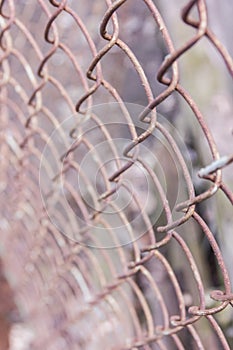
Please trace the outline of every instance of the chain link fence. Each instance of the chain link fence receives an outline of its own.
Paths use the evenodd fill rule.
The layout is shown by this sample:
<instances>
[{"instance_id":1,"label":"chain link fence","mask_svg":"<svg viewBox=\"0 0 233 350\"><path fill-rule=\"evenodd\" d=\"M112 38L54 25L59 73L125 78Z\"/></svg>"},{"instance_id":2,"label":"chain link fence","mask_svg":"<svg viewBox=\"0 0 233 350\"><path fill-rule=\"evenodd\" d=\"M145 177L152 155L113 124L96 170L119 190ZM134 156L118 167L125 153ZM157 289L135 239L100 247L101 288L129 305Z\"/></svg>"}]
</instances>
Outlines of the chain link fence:
<instances>
[{"instance_id":1,"label":"chain link fence","mask_svg":"<svg viewBox=\"0 0 233 350\"><path fill-rule=\"evenodd\" d=\"M184 64L194 73L201 89L203 83L205 91L212 80L203 81L203 72L196 67L194 48L204 41L211 54L221 59L221 66L228 79L233 73L233 64L230 54L208 25L208 12L205 0L193 0L184 5L179 18L170 21L175 4L149 0L62 1L36 0L25 1L2 0L0 5L1 91L1 208L1 237L0 250L6 287L1 293L2 304L12 299L11 305L0 309L1 349L125 349L207 349L230 349L232 342L232 301L231 280L232 276L231 231L233 195L230 181L224 179L224 171L230 169L233 158L229 143L226 154L221 154L206 117L185 87L187 78L180 73ZM172 39L183 20L184 43L176 47ZM221 219L226 224L226 231L218 234ZM199 161L197 144L205 156L203 162ZM17 304L18 320L14 320L12 310ZM219 134L226 119L220 119ZM224 210L217 212L216 200ZM183 58L188 55L189 59L185 64Z\"/></svg>"}]
</instances>

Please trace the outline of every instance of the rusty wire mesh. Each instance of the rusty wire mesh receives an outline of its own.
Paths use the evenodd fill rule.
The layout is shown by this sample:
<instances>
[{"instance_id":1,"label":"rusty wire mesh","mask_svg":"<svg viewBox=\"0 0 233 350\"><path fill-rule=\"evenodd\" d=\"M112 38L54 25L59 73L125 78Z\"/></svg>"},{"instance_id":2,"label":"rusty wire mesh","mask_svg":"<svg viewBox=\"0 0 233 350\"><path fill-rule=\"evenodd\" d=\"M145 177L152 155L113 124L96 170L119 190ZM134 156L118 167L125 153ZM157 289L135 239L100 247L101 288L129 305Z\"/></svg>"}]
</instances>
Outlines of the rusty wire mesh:
<instances>
[{"instance_id":1,"label":"rusty wire mesh","mask_svg":"<svg viewBox=\"0 0 233 350\"><path fill-rule=\"evenodd\" d=\"M205 0L189 1L182 11L182 20L194 29L193 35L182 47L175 48L167 26L154 0L139 1L111 0L93 2L40 0L18 2L9 0L0 2L1 30L0 40L1 48L1 215L1 256L23 321L32 331L29 349L202 349L206 347L231 349L221 328L224 323L217 316L231 311L233 295L228 271L211 225L204 218L197 206L222 191L230 206L233 202L233 194L222 179L222 169L233 161L231 154L221 156L203 115L192 98L179 82L178 60L205 36L217 51L231 76L233 72L232 59L225 48L209 28ZM209 165L200 170L199 176L207 180L208 186L196 194L188 157L172 131L172 126L157 114L156 109L177 93L192 111L206 140L212 159ZM146 31L145 41L162 51L162 64L158 68L157 79L165 88L155 95L153 87L155 77L147 77L144 66L130 46L130 38L121 39L121 26L128 21L137 6L141 6L151 20L150 35L158 32L154 42ZM192 224L195 228L194 234L202 237L210 248L218 277L217 286L206 282L203 263L211 264L205 260L200 261L189 239ZM124 77L124 59L136 74L145 102L143 107L125 103L121 92L132 88L128 80L122 89L117 82ZM177 172L171 176L172 186L180 181L185 195L177 202L170 199L158 170L166 157ZM140 190L142 172L147 179L146 202ZM180 275L175 260L181 260L188 270L186 277ZM162 153L162 158L151 163L150 159L157 151ZM157 145L161 140L167 151ZM156 219L152 215L160 207ZM197 252L202 250L200 240ZM183 227L184 234L178 230Z\"/></svg>"}]
</instances>

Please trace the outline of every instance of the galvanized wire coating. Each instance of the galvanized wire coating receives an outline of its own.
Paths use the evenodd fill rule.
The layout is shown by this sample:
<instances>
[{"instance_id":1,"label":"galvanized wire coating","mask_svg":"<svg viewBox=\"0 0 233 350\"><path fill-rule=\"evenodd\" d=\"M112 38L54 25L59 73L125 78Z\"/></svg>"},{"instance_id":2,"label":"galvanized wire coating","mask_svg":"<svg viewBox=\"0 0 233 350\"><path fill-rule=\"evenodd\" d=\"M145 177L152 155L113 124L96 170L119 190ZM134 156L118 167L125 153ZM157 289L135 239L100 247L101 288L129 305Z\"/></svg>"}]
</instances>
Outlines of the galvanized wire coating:
<instances>
[{"instance_id":1,"label":"galvanized wire coating","mask_svg":"<svg viewBox=\"0 0 233 350\"><path fill-rule=\"evenodd\" d=\"M208 27L207 8L204 0L191 0L182 11L181 17L186 24L195 28L195 33L181 48L175 48L168 29L155 1L141 0L159 30L167 54L157 72L157 81L164 85L163 91L156 96L142 65L129 45L121 39L121 13L129 0L99 1L102 15L99 30L102 39L96 43L97 27L91 32L82 16L83 8L95 5L68 1L41 0L21 3L13 0L3 0L0 7L1 89L2 132L1 145L2 226L3 260L7 268L15 294L25 320L34 330L33 349L185 349L204 349L207 343L199 334L201 322L206 322L214 335L219 348L231 349L214 315L232 306L233 297L229 275L220 248L211 229L197 210L197 204L214 196L220 190L233 205L233 194L222 179L222 168L232 163L232 155L220 156L215 141L197 104L179 82L178 60L205 36L219 53L232 77L233 62L226 49ZM191 110L204 134L212 157L212 163L200 170L199 175L209 181L209 188L196 195L187 161L171 132L159 119L156 110L176 91ZM155 168L148 165L145 149L139 147L147 142L157 131L169 145L173 159L182 174L187 199L176 205L176 210L183 214L174 218L174 211ZM137 118L139 123L144 123L144 130L139 134L129 107L112 81L105 79L105 60L116 47L127 58L138 77L147 99L147 105L140 109ZM214 253L222 283L221 290L212 290L209 294L213 302L207 303L207 293L192 250L178 229L187 222L195 222ZM149 178L165 216L165 223L156 226L144 208L140 195L132 190L127 174L138 166ZM187 304L180 280L164 249L170 249L172 243L177 245L182 257L190 267L190 276L195 286L195 303ZM97 112L95 106L107 101L118 104L120 119L113 121L126 125L128 142L119 149L110 125ZM144 235L138 237L126 208L122 208L112 199L120 190L131 196L134 210L139 213ZM94 187L91 174L84 174L82 159L90 153L98 170L100 191ZM98 151L98 141L87 133L93 128L108 148L114 163L112 168L105 164L105 156ZM158 265L166 278L173 297L173 311L166 296L166 292L153 275L153 269L158 272ZM64 201L59 199L61 183L69 205L73 204L82 220L78 221ZM94 229L101 228L114 249L99 249L104 244ZM83 188L91 190L85 201L71 174L79 175ZM125 246L114 231L120 224L128 238ZM106 208L115 212L116 228L106 215ZM75 124L62 126L69 115L75 115ZM55 130L59 141L55 142L51 133ZM193 9L197 11L198 19L191 18ZM39 184L38 179L40 170L44 173ZM44 157L46 143L49 157ZM50 64L58 59L58 66Z\"/></svg>"}]
</instances>

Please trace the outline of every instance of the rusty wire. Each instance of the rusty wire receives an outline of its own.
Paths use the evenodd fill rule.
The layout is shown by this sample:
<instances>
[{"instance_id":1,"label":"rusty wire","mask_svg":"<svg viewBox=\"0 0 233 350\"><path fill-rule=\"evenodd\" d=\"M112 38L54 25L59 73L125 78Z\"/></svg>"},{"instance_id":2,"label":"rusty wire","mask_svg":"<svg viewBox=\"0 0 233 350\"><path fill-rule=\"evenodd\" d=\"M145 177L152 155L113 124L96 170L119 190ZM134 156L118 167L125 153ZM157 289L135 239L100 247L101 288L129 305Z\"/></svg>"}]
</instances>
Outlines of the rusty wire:
<instances>
[{"instance_id":1,"label":"rusty wire","mask_svg":"<svg viewBox=\"0 0 233 350\"><path fill-rule=\"evenodd\" d=\"M230 349L224 334L214 316L227 308L231 308L233 297L229 275L219 246L211 229L197 210L197 204L215 195L217 191L222 191L233 204L233 194L222 179L222 168L230 164L233 158L228 155L220 157L217 147L203 115L193 99L180 83L178 60L205 36L220 54L230 74L233 75L233 62L226 49L208 27L207 8L204 0L194 0L189 2L182 11L182 19L186 24L195 28L195 34L181 47L176 50L164 20L154 1L143 0L161 34L167 53L157 73L157 80L164 85L164 90L156 97L142 66L129 45L120 38L120 22L118 12L123 9L128 0L105 1L105 7L100 25L101 45L97 45L79 12L80 5L66 0L58 1L35 0L30 2L31 11L26 9L29 5L10 0L3 0L0 7L1 31L0 39L1 53L2 156L1 161L3 190L1 211L4 217L2 238L4 245L3 260L8 267L16 297L23 310L25 322L29 322L34 330L33 349L153 349L176 349L193 348L204 349L206 342L200 335L198 325L204 318L218 339L218 344L224 349ZM193 182L186 160L170 131L158 119L156 108L176 91L190 108L205 136L213 161L199 172L200 177L210 181L210 187L199 194L195 194ZM175 206L183 214L176 219L163 187L156 173L147 163L138 150L138 145L145 143L155 131L159 131L169 145L175 161L182 173L188 198ZM127 107L113 83L105 79L104 60L115 46L130 60L147 98L147 103L137 117L146 127L139 136ZM215 256L222 280L222 290L211 290L210 296L213 300L211 306L207 306L204 283L191 249L182 235L178 231L179 227L190 221L195 221L208 242ZM149 175L165 213L166 222L155 229L148 214L144 212L140 197L131 192L130 186L122 181L122 176L134 168L137 162ZM71 170L80 175L87 188L91 187L90 179L84 175L75 155L81 146L86 146L86 153L92 151L100 168L100 176L104 184L104 193L91 192L95 210L91 212L79 191L66 175ZM109 131L95 111L94 105L102 102L99 91L103 91L119 104L124 122L129 128L131 142L119 152ZM182 252L196 285L196 302L187 307L182 286L171 263L162 249L168 247L174 240ZM95 141L85 135L80 138L80 133L84 127L79 121L88 116L109 146L116 161L114 173L102 168ZM125 212L110 200L120 188L132 195L134 204L142 214L145 236L138 240ZM85 225L80 226L65 206L55 207L54 199L60 191L57 182L61 178L65 189L70 195L81 213ZM148 264L161 265L173 291L176 309L173 314ZM112 208L129 235L130 248L121 245L111 225L103 214L107 206ZM50 182L40 189L38 179L42 153L47 143L57 167L55 172L51 170L49 162L44 165ZM99 247L98 237L92 229L96 222L104 227L115 247L114 258L110 249L96 249L88 246ZM68 134L59 127L65 118L59 113L59 101L65 102L67 113L77 115L77 125L72 126ZM64 13L72 19L72 42L63 40L59 18ZM55 70L50 67L50 61L58 51L68 59L70 67L68 72L62 73L62 66ZM79 61L79 49L75 49L76 41L85 41L84 54L90 65L85 71ZM80 89L79 98L75 100L67 89L67 73ZM71 234L66 237L50 219L51 213ZM50 142L52 129L58 129L62 147ZM140 278L149 284L152 301L145 294L139 282ZM34 22L35 29L27 27L27 16L34 16L39 17ZM153 314L153 300L157 302L160 321ZM198 19L192 19L192 9L197 9ZM41 189L48 203L44 204L39 194ZM190 343L183 339L182 330L187 332ZM33 51L34 59L30 60L29 52ZM13 68L16 61L19 66L18 70ZM128 160L121 163L120 157ZM69 138L73 139L71 148Z\"/></svg>"}]
</instances>

